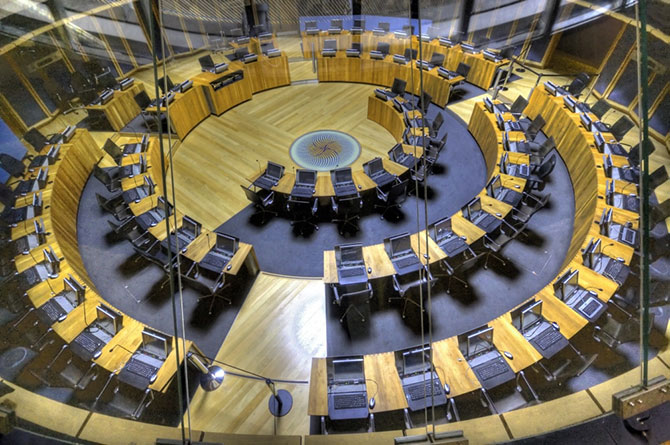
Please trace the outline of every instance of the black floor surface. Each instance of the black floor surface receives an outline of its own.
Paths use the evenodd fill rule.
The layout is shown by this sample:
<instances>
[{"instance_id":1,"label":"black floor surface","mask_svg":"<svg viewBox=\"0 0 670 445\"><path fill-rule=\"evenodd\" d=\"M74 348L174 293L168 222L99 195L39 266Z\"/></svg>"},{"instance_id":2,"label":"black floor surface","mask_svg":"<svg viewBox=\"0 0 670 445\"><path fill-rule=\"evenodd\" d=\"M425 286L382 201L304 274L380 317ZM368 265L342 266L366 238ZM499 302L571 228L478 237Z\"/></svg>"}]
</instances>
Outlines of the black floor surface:
<instances>
[{"instance_id":1,"label":"black floor surface","mask_svg":"<svg viewBox=\"0 0 670 445\"><path fill-rule=\"evenodd\" d=\"M221 225L218 229L254 246L261 270L272 273L294 276L319 277L323 276L323 251L332 249L335 245L347 242L358 242L368 245L380 243L384 238L405 232L415 233L425 226L422 200L410 195L402 205L400 221L394 222L391 217L382 220L376 212L362 217L359 223L360 229L354 236L350 234L340 235L336 224L326 221L319 223L319 230L305 236L294 233L286 217L275 217L260 227L251 223L250 219L255 211L251 205ZM445 114L445 120L437 137L441 137L448 131L447 147L442 151L434 174L429 179L428 224L454 213L481 191L485 184L485 165L481 151L467 128L467 124L451 111L445 111L431 103L428 114L430 121L440 112ZM286 259L284 252L291 252L291 261ZM322 208L323 213L328 213L329 208ZM417 219L417 205L420 215ZM276 248L280 242L281 250Z\"/></svg>"},{"instance_id":2,"label":"black floor surface","mask_svg":"<svg viewBox=\"0 0 670 445\"><path fill-rule=\"evenodd\" d=\"M486 271L481 264L474 268L468 280L470 286L467 290L454 280L451 294L446 292L446 278L441 278L431 291L433 340L440 340L468 331L486 323L530 298L556 276L565 257L572 232L574 213L574 203L572 186L567 169L560 158L543 191L552 195L548 206L532 217L526 230L528 237L515 239L503 248L502 255L507 259L505 267L492 258L489 262L489 267ZM331 303L332 297L327 289L327 351L329 356L378 353L406 348L421 344L421 319L418 308L413 305L408 306L406 319L401 316L403 305L400 300L389 303L387 297L396 295L388 284L384 286L377 286L371 307L371 316L363 323L355 323L350 330L346 323L338 322L341 315L339 307ZM424 335L428 336L428 319L424 316Z\"/></svg>"},{"instance_id":3,"label":"black floor surface","mask_svg":"<svg viewBox=\"0 0 670 445\"><path fill-rule=\"evenodd\" d=\"M98 206L95 194L110 195L101 183L91 176L82 193L79 209L77 230L80 253L88 274L101 296L113 306L143 323L166 333L174 333L172 306L168 284L161 288L166 276L161 268L144 260L135 253L130 242L126 240L112 240L110 236L111 230L106 221L114 219ZM243 268L227 294L234 297L233 304L229 306L221 300L215 302L212 315L208 314L210 299L197 301L202 292L189 286L182 287L186 338L194 341L203 352L211 357L215 356L242 305L253 280ZM180 307L177 303L177 314L180 321Z\"/></svg>"}]
</instances>

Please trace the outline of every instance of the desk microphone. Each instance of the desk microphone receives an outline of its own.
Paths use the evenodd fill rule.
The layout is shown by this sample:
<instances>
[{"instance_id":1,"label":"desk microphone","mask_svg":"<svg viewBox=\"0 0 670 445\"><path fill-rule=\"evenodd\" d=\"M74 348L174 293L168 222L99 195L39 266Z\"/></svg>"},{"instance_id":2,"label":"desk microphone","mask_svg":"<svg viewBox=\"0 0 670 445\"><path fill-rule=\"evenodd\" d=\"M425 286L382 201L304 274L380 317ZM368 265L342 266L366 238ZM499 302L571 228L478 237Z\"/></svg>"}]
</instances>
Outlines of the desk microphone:
<instances>
[{"instance_id":1,"label":"desk microphone","mask_svg":"<svg viewBox=\"0 0 670 445\"><path fill-rule=\"evenodd\" d=\"M261 166L259 161L257 158L256 161L258 165L259 171L261 170Z\"/></svg>"},{"instance_id":2,"label":"desk microphone","mask_svg":"<svg viewBox=\"0 0 670 445\"><path fill-rule=\"evenodd\" d=\"M107 351L111 353L115 348L119 347L132 354L136 353L135 352L130 350L121 344L120 343L115 345Z\"/></svg>"}]
</instances>

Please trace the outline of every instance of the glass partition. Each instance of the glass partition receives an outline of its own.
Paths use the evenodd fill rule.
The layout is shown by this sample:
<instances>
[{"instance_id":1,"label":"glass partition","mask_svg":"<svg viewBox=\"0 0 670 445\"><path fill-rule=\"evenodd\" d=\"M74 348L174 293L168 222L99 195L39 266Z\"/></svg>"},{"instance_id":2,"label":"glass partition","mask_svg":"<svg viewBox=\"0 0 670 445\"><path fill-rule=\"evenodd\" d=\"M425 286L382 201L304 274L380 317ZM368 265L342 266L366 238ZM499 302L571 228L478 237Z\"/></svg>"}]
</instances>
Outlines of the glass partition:
<instances>
[{"instance_id":1,"label":"glass partition","mask_svg":"<svg viewBox=\"0 0 670 445\"><path fill-rule=\"evenodd\" d=\"M637 385L649 389L668 372L668 97L668 29L656 19L665 13L663 5L617 1L273 1L145 0L60 2L10 2L0 7L0 135L0 221L0 333L0 398L15 405L18 431L102 443L112 426L132 440L235 441L235 433L296 439L326 434L356 443L358 433L419 437L458 430L475 443L585 432L595 417L621 412L612 396ZM573 413L557 419L555 405Z\"/></svg>"}]
</instances>

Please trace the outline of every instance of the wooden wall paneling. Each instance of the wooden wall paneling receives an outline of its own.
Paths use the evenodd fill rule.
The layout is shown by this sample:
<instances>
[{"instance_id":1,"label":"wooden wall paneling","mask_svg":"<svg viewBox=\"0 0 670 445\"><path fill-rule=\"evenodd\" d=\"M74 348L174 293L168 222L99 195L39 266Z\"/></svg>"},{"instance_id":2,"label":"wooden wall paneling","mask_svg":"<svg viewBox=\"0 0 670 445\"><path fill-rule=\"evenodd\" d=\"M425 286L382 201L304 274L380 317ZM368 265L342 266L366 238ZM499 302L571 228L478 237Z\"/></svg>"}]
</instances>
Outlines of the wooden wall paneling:
<instances>
[{"instance_id":1,"label":"wooden wall paneling","mask_svg":"<svg viewBox=\"0 0 670 445\"><path fill-rule=\"evenodd\" d=\"M77 219L80 197L83 189L95 164L101 159L103 153L87 130L77 130L71 142L71 146L61 161L52 187L51 212L52 229L63 254L71 267L86 283L86 285L95 291L95 287L88 276L79 252L77 233Z\"/></svg>"}]
</instances>

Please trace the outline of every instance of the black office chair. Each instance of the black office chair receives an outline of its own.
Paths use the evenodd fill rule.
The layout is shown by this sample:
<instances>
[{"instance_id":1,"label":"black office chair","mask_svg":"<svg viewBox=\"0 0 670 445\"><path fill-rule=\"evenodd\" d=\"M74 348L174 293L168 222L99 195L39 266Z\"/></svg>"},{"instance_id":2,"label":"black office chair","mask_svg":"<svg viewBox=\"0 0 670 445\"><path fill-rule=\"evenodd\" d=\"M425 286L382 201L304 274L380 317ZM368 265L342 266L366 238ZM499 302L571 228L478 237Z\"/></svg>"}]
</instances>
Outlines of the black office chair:
<instances>
[{"instance_id":1,"label":"black office chair","mask_svg":"<svg viewBox=\"0 0 670 445\"><path fill-rule=\"evenodd\" d=\"M518 117L520 117L527 106L528 102L523 96L519 95L511 105L510 108L510 113L518 119Z\"/></svg>"},{"instance_id":2,"label":"black office chair","mask_svg":"<svg viewBox=\"0 0 670 445\"><path fill-rule=\"evenodd\" d=\"M412 60L416 60L418 56L418 50L414 48L406 48L404 52L404 57L407 61Z\"/></svg>"},{"instance_id":3,"label":"black office chair","mask_svg":"<svg viewBox=\"0 0 670 445\"><path fill-rule=\"evenodd\" d=\"M459 75L463 76L464 80L456 84L452 85L450 92L449 101L454 97L459 97L467 93L467 90L465 84L466 80L472 66L462 62L457 66L456 73Z\"/></svg>"},{"instance_id":4,"label":"black office chair","mask_svg":"<svg viewBox=\"0 0 670 445\"><path fill-rule=\"evenodd\" d=\"M385 56L389 54L390 48L390 44L386 42L379 42L377 45L377 51L381 52Z\"/></svg>"},{"instance_id":5,"label":"black office chair","mask_svg":"<svg viewBox=\"0 0 670 445\"><path fill-rule=\"evenodd\" d=\"M670 198L657 205L651 207L650 216L650 220L651 228L670 217Z\"/></svg>"},{"instance_id":6,"label":"black office chair","mask_svg":"<svg viewBox=\"0 0 670 445\"><path fill-rule=\"evenodd\" d=\"M550 156L546 157L542 164L535 169L531 170L530 178L529 176L528 181L528 187L531 189L539 189L543 188L545 178L552 172L555 166L556 162L556 155L558 154L554 153Z\"/></svg>"},{"instance_id":7,"label":"black office chair","mask_svg":"<svg viewBox=\"0 0 670 445\"><path fill-rule=\"evenodd\" d=\"M164 95L170 92L175 86L168 75L164 76L166 77L162 77L158 80L158 84L161 91ZM165 83L167 83L167 87L166 88Z\"/></svg>"},{"instance_id":8,"label":"black office chair","mask_svg":"<svg viewBox=\"0 0 670 445\"><path fill-rule=\"evenodd\" d=\"M600 119L604 118L603 117L611 108L606 99L600 99L589 107L592 113Z\"/></svg>"},{"instance_id":9,"label":"black office chair","mask_svg":"<svg viewBox=\"0 0 670 445\"><path fill-rule=\"evenodd\" d=\"M157 119L156 115L151 113L147 113L145 110L152 105L152 102L148 95L145 91L142 91L133 97L140 110L140 115L144 122L145 127L151 130L157 131L159 123L159 119Z\"/></svg>"},{"instance_id":10,"label":"black office chair","mask_svg":"<svg viewBox=\"0 0 670 445\"><path fill-rule=\"evenodd\" d=\"M121 186L121 180L118 176L118 172L116 168L107 168L103 169L96 164L93 169L93 176L101 182L106 187L109 192L115 192L119 190Z\"/></svg>"},{"instance_id":11,"label":"black office chair","mask_svg":"<svg viewBox=\"0 0 670 445\"><path fill-rule=\"evenodd\" d=\"M542 163L549 152L556 148L556 144L553 136L548 138L541 144L534 143L530 143L530 165L538 165Z\"/></svg>"},{"instance_id":12,"label":"black office chair","mask_svg":"<svg viewBox=\"0 0 670 445\"><path fill-rule=\"evenodd\" d=\"M12 176L15 177L22 177L25 171L26 167L24 163L20 160L6 153L0 153L0 167Z\"/></svg>"},{"instance_id":13,"label":"black office chair","mask_svg":"<svg viewBox=\"0 0 670 445\"><path fill-rule=\"evenodd\" d=\"M394 78L394 79L390 93L386 94L391 97L401 96L401 97L405 94L406 88L406 81L402 79L396 78Z\"/></svg>"},{"instance_id":14,"label":"black office chair","mask_svg":"<svg viewBox=\"0 0 670 445\"><path fill-rule=\"evenodd\" d=\"M625 116L621 116L610 128L610 133L615 137L617 141L621 141L624 137L635 125L632 121Z\"/></svg>"},{"instance_id":15,"label":"black office chair","mask_svg":"<svg viewBox=\"0 0 670 445\"><path fill-rule=\"evenodd\" d=\"M666 166L662 165L652 172L649 176L649 185L651 190L655 189L668 180L668 174Z\"/></svg>"},{"instance_id":16,"label":"black office chair","mask_svg":"<svg viewBox=\"0 0 670 445\"><path fill-rule=\"evenodd\" d=\"M431 273L428 267L425 267L416 272L404 275L394 274L392 278L393 289L397 292L398 296L390 296L388 300L390 302L397 299L403 299L402 319L406 318L406 310L409 303L421 309L421 304L413 299L410 291L418 288L421 286L433 286L437 280ZM422 311L425 312L425 306Z\"/></svg>"},{"instance_id":17,"label":"black office chair","mask_svg":"<svg viewBox=\"0 0 670 445\"><path fill-rule=\"evenodd\" d=\"M499 230L494 233L484 235L483 241L483 245L486 250L483 252L484 256L484 269L488 269L489 258L495 258L502 266L506 266L506 261L500 254L501 249L508 243L523 233L527 225L527 221L513 220L511 224L505 220L503 220Z\"/></svg>"},{"instance_id":18,"label":"black office chair","mask_svg":"<svg viewBox=\"0 0 670 445\"><path fill-rule=\"evenodd\" d=\"M226 275L224 270L217 273L199 266L197 262L192 262L191 264L182 275L187 281L197 286L205 289L207 293L198 297L198 302L211 298L208 313L211 316L214 304L217 300L221 300L230 305L233 301L220 293L231 284L226 283Z\"/></svg>"},{"instance_id":19,"label":"black office chair","mask_svg":"<svg viewBox=\"0 0 670 445\"><path fill-rule=\"evenodd\" d=\"M546 123L542 115L538 114L529 124L525 125L525 122L522 122L521 124L527 139L533 142L537 136Z\"/></svg>"},{"instance_id":20,"label":"black office chair","mask_svg":"<svg viewBox=\"0 0 670 445\"><path fill-rule=\"evenodd\" d=\"M577 98L580 96L581 92L585 89L588 84L590 80L590 76L585 73L580 73L571 83L562 87L568 91L572 95Z\"/></svg>"},{"instance_id":21,"label":"black office chair","mask_svg":"<svg viewBox=\"0 0 670 445\"><path fill-rule=\"evenodd\" d=\"M431 57L429 64L434 67L434 66L438 66L439 67L443 66L445 58L444 54L438 53L439 52L434 52Z\"/></svg>"},{"instance_id":22,"label":"black office chair","mask_svg":"<svg viewBox=\"0 0 670 445\"><path fill-rule=\"evenodd\" d=\"M361 312L359 308L364 305L368 305L373 295L373 290L371 284L368 282L364 282L355 284L341 285L337 284L332 286L334 297L333 303L346 308L339 320L341 324L350 312L353 311L359 315L361 322L365 322L365 315Z\"/></svg>"},{"instance_id":23,"label":"black office chair","mask_svg":"<svg viewBox=\"0 0 670 445\"><path fill-rule=\"evenodd\" d=\"M286 205L288 213L292 215L291 226L295 228L302 236L306 233L305 229L310 228L314 230L318 230L318 226L314 221L314 219L318 210L318 197L313 200L290 196L289 197Z\"/></svg>"},{"instance_id":24,"label":"black office chair","mask_svg":"<svg viewBox=\"0 0 670 445\"><path fill-rule=\"evenodd\" d=\"M260 189L256 191L252 190L251 187L245 187L240 185L249 201L254 205L259 212L251 216L260 215L261 220L260 225L265 224L267 215L271 215L275 216L279 213L277 211L271 210L273 206L275 198L275 191Z\"/></svg>"},{"instance_id":25,"label":"black office chair","mask_svg":"<svg viewBox=\"0 0 670 445\"><path fill-rule=\"evenodd\" d=\"M103 394L101 397L104 410L110 412L114 415L134 420L138 420L154 400L153 391L149 388L143 389L139 389L121 382L116 378L114 383L105 388L110 388L105 392L110 394Z\"/></svg>"},{"instance_id":26,"label":"black office chair","mask_svg":"<svg viewBox=\"0 0 670 445\"><path fill-rule=\"evenodd\" d=\"M524 191L521 201L518 207L512 210L512 218L526 223L534 214L545 207L548 203L551 196L551 193L542 194L538 194L531 191L528 192Z\"/></svg>"},{"instance_id":27,"label":"black office chair","mask_svg":"<svg viewBox=\"0 0 670 445\"><path fill-rule=\"evenodd\" d=\"M122 193L118 193L110 198L106 198L96 192L96 198L99 205L102 209L115 217L118 221L122 221L133 215L128 205L124 200Z\"/></svg>"},{"instance_id":28,"label":"black office chair","mask_svg":"<svg viewBox=\"0 0 670 445\"><path fill-rule=\"evenodd\" d=\"M346 231L355 234L359 229L358 222L363 205L363 201L359 195L350 195L352 196L336 197L331 197L331 208L336 216L332 221L338 224L338 230L341 236Z\"/></svg>"},{"instance_id":29,"label":"black office chair","mask_svg":"<svg viewBox=\"0 0 670 445\"><path fill-rule=\"evenodd\" d=\"M57 143L61 136L61 133L57 133L51 134L46 137L40 133L37 129L34 128L29 130L24 134L23 138L27 142L39 153L43 150L45 146Z\"/></svg>"},{"instance_id":30,"label":"black office chair","mask_svg":"<svg viewBox=\"0 0 670 445\"><path fill-rule=\"evenodd\" d=\"M212 69L214 69L215 65L211 56L212 55L207 55L200 57L198 60L201 67L202 71L208 71Z\"/></svg>"},{"instance_id":31,"label":"black office chair","mask_svg":"<svg viewBox=\"0 0 670 445\"><path fill-rule=\"evenodd\" d=\"M404 181L396 180L386 192L381 187L376 187L376 196L378 202L374 204L375 209L380 208L382 209L380 216L382 220L386 217L388 212L393 209L400 209L407 196L408 179L402 180ZM396 220L401 216L397 215Z\"/></svg>"}]
</instances>

